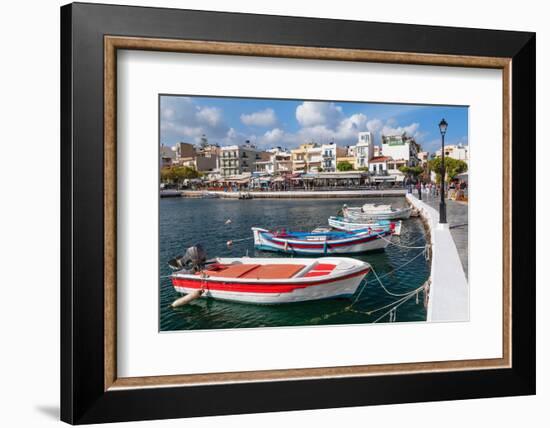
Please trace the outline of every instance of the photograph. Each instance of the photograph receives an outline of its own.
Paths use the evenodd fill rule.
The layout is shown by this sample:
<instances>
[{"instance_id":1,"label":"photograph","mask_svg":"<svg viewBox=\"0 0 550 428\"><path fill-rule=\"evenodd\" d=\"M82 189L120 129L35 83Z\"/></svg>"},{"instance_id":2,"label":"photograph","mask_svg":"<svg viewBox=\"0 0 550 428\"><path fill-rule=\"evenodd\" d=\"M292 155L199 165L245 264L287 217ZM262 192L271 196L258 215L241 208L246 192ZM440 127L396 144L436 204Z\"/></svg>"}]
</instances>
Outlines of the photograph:
<instances>
[{"instance_id":1,"label":"photograph","mask_svg":"<svg viewBox=\"0 0 550 428\"><path fill-rule=\"evenodd\" d=\"M164 332L204 330L415 322L468 321L468 219L469 109L467 105L437 105L359 101L284 99L174 94L158 94L159 139L159 331Z\"/></svg>"},{"instance_id":2,"label":"photograph","mask_svg":"<svg viewBox=\"0 0 550 428\"><path fill-rule=\"evenodd\" d=\"M39 142L47 156L29 152L33 162L54 166L56 181L49 186L12 187L36 207L51 187L60 212L58 270L43 278L59 278L60 293L40 286L29 304L57 312L54 327L11 313L7 319L28 322L28 331L58 347L52 356L57 370L48 370L43 361L25 377L54 376L57 393L44 389L41 412L60 394L59 419L74 424L190 419L240 422L241 415L281 425L279 416L322 415L323 424L332 410L340 422L348 411L365 411L379 423L387 420L387 410L407 403L407 412L391 411L398 423L425 422L426 409L439 424L455 401L473 407L463 415L508 415L494 423L518 420L509 403L534 402L537 392L537 306L536 245L547 228L536 225L536 104L537 22L517 7L506 16L480 4L448 14L435 4L386 8L326 7L294 9L295 3L254 10L244 6L134 5L80 3L64 4L48 22L59 29L51 55L57 66L49 68L60 90L43 97L20 96L21 87L52 89L45 79L27 78L49 51L13 44L31 60L20 61L10 112L22 117L29 100L58 100L60 109L47 109L46 123L34 128L59 132L61 151ZM21 302L20 276L29 270L18 266L11 282L18 295L5 301ZM24 227L52 231L41 221L26 219ZM18 217L37 211L10 204ZM50 237L45 255L53 252L55 237ZM33 413L20 407L13 417ZM19 344L21 328L11 330ZM21 230L13 228L21 249ZM12 127L20 134L29 124ZM8 164L21 171L20 161Z\"/></svg>"}]
</instances>

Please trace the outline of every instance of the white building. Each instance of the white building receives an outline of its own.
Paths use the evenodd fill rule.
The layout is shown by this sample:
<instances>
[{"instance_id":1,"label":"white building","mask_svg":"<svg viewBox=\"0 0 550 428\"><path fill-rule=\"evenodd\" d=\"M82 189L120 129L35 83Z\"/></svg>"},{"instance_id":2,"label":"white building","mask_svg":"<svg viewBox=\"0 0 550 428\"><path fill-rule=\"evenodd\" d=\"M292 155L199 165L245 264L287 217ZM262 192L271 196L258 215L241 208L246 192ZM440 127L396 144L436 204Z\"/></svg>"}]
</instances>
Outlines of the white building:
<instances>
[{"instance_id":1,"label":"white building","mask_svg":"<svg viewBox=\"0 0 550 428\"><path fill-rule=\"evenodd\" d=\"M459 145L447 145L444 147L445 151L445 156L459 160L464 160L467 164L469 160L469 146L467 145L457 144ZM436 156L441 157L441 149L436 151Z\"/></svg>"},{"instance_id":2,"label":"white building","mask_svg":"<svg viewBox=\"0 0 550 428\"><path fill-rule=\"evenodd\" d=\"M367 132L360 132L358 135L358 141L353 151L355 158L355 164L357 169L368 168L369 160L374 157L374 143L371 132L365 131Z\"/></svg>"},{"instance_id":3,"label":"white building","mask_svg":"<svg viewBox=\"0 0 550 428\"><path fill-rule=\"evenodd\" d=\"M267 150L267 160L260 160L256 161L256 172L264 172L270 175L278 175L292 172L292 154L289 152L279 147Z\"/></svg>"},{"instance_id":4,"label":"white building","mask_svg":"<svg viewBox=\"0 0 550 428\"><path fill-rule=\"evenodd\" d=\"M412 137L408 137L404 132L402 135L396 135L382 136L382 155L390 157L399 164L403 164L407 166L417 166L419 163L418 154L420 151L420 147Z\"/></svg>"},{"instance_id":5,"label":"white building","mask_svg":"<svg viewBox=\"0 0 550 428\"><path fill-rule=\"evenodd\" d=\"M386 156L376 156L370 159L369 166L369 173L373 176L378 176L387 175L388 171L388 161L391 161L391 158Z\"/></svg>"},{"instance_id":6,"label":"white building","mask_svg":"<svg viewBox=\"0 0 550 428\"><path fill-rule=\"evenodd\" d=\"M321 145L322 158L322 162L321 167L323 171L328 172L335 172L337 165L337 159L347 155L347 149L342 147L337 146L334 142L329 143Z\"/></svg>"},{"instance_id":7,"label":"white building","mask_svg":"<svg viewBox=\"0 0 550 428\"><path fill-rule=\"evenodd\" d=\"M234 145L221 147L219 160L221 177L225 177L239 175L245 173L250 173L256 170L256 162L261 161L262 159L262 152L252 145L247 142L245 145Z\"/></svg>"}]
</instances>

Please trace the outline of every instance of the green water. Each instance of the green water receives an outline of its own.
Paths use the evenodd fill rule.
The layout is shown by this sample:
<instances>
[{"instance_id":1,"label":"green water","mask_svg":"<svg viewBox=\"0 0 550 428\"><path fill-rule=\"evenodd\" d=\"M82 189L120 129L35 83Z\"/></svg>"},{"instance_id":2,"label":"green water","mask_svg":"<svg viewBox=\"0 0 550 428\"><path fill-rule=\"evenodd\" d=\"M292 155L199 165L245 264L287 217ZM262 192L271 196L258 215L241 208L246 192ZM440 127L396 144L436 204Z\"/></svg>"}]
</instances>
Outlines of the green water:
<instances>
[{"instance_id":1,"label":"green water","mask_svg":"<svg viewBox=\"0 0 550 428\"><path fill-rule=\"evenodd\" d=\"M238 257L246 255L261 257L287 257L280 254L254 250L252 239L236 243L228 249L226 241L252 237L250 227L282 228L299 231L309 231L318 226L326 226L328 217L336 214L344 203L353 206L364 204L367 200L357 199L287 199L248 200L167 198L160 201L160 331L292 326L371 323L387 311L379 311L369 315L365 313L396 301L396 297L389 296L377 283L372 273L367 276L365 287L358 301L353 307L356 311L344 310L350 303L349 299L338 299L299 303L265 306L227 302L210 299L199 299L186 306L173 309L169 305L180 295L174 291L169 278L163 277L172 273L166 262L173 257L181 254L190 246L200 242L210 257ZM403 293L421 286L429 276L429 265L422 254L406 266L384 277L382 281L388 290L395 293ZM355 257L370 263L380 277L420 254L421 249L405 249L390 245L383 252L369 253ZM403 221L402 236L392 238L396 243L412 246L421 246L425 244L423 225L417 217ZM396 322L425 321L427 316L421 293L416 304L416 296L399 307L396 314ZM369 198L368 202L392 203L396 207L406 205L405 198ZM389 316L385 316L380 322L389 322ZM227 219L231 219L231 224L225 224Z\"/></svg>"}]
</instances>

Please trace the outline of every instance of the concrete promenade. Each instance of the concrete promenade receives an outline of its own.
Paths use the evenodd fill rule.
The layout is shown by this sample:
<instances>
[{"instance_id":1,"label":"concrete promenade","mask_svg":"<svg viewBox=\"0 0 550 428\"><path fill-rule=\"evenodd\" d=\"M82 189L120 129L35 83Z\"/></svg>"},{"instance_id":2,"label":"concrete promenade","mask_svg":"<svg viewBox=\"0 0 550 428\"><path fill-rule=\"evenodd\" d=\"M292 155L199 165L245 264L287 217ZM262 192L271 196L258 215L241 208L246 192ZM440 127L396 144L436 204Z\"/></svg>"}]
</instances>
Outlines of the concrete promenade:
<instances>
[{"instance_id":1,"label":"concrete promenade","mask_svg":"<svg viewBox=\"0 0 550 428\"><path fill-rule=\"evenodd\" d=\"M447 210L447 219L450 231L458 251L460 258L466 277L468 277L468 204L451 200L446 200ZM422 201L426 203L439 212L439 205L440 199L437 197L433 197L422 194Z\"/></svg>"},{"instance_id":2,"label":"concrete promenade","mask_svg":"<svg viewBox=\"0 0 550 428\"><path fill-rule=\"evenodd\" d=\"M222 198L230 198L237 199L242 194L249 194L253 199L272 198L354 198L374 197L395 196L403 196L407 193L405 189L383 189L379 190L317 190L307 191L303 190L287 191L249 191L241 192L209 191L206 193L215 194ZM199 197L206 192L201 191L181 191L182 196L187 197Z\"/></svg>"},{"instance_id":3,"label":"concrete promenade","mask_svg":"<svg viewBox=\"0 0 550 428\"><path fill-rule=\"evenodd\" d=\"M406 198L417 209L429 228L432 252L431 263L430 290L429 295L427 321L467 321L469 317L469 285L463 269L459 252L448 225L439 225L439 212L426 202L418 200L416 196L407 193Z\"/></svg>"}]
</instances>

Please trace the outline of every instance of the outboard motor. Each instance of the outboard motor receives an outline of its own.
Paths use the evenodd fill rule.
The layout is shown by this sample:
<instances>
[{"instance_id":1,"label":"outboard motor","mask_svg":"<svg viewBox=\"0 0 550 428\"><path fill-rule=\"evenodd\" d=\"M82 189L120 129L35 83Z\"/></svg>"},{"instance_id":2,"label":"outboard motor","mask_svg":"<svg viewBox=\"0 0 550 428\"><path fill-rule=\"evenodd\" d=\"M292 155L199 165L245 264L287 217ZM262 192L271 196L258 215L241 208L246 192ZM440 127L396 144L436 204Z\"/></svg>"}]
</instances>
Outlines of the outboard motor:
<instances>
[{"instance_id":1,"label":"outboard motor","mask_svg":"<svg viewBox=\"0 0 550 428\"><path fill-rule=\"evenodd\" d=\"M204 268L207 261L207 254L203 247L199 244L188 248L183 256L178 256L168 262L169 266L174 270L179 270L184 269L188 270L192 272L199 272Z\"/></svg>"}]
</instances>

